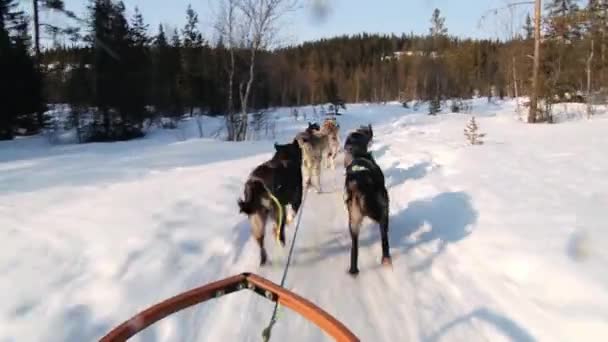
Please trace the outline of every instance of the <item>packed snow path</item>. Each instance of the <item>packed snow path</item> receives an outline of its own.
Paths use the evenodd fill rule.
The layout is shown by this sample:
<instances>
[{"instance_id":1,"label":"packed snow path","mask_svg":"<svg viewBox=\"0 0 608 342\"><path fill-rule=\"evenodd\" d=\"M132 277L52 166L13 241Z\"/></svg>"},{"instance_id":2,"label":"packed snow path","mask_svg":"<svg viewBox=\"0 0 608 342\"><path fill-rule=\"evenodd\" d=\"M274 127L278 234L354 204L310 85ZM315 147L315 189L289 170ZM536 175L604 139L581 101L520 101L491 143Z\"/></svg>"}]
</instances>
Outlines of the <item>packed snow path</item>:
<instances>
[{"instance_id":1,"label":"packed snow path","mask_svg":"<svg viewBox=\"0 0 608 342\"><path fill-rule=\"evenodd\" d=\"M348 114L340 118L343 134L360 124L373 122L375 130L374 154L385 174L390 196L390 241L394 269L381 267L378 227L368 222L360 237L360 274L355 280L347 274L350 243L342 191L343 168L323 175L324 188L338 192L308 195L286 287L309 299L337 317L364 341L608 341L608 237L607 118L601 115L590 121L568 122L557 125L524 125L513 118L514 103L486 104L482 99L473 106L481 131L487 134L484 146L466 146L462 132L470 115L448 114L433 117L394 105L350 105ZM154 303L194 287L245 271L253 271L279 283L288 249L278 249L269 233L266 242L273 265L259 269L259 250L250 235L246 218L235 205L249 171L272 155L272 141L229 143L208 139L176 140L176 136L196 136L194 124L189 131L158 131L141 140L123 143L50 146L39 137L0 143L0 323L0 342L27 341L73 342L94 341L127 318ZM199 305L169 317L143 332L135 341L258 341L270 318L273 304L246 291ZM329 339L316 327L284 308L273 330L271 341L321 341ZM308 121L296 121L285 112L278 122L278 142L288 142ZM204 125L208 133L214 131L211 118ZM287 236L290 241L294 227L288 227Z\"/></svg>"},{"instance_id":2,"label":"packed snow path","mask_svg":"<svg viewBox=\"0 0 608 342\"><path fill-rule=\"evenodd\" d=\"M360 249L360 276L354 279L347 274L349 264L350 238L347 227L347 214L343 199L343 166L335 171L324 169L322 175L323 192L319 195L311 189L307 195L293 258L286 282L286 287L312 301L337 317L354 331L362 341L374 340L391 341L416 339L416 330L412 331L411 313L415 308L411 294L413 290L408 269L401 271L380 266L379 232L375 223L363 230ZM214 314L213 322L208 322L202 330L211 332L204 340L220 338L237 341L258 341L262 331L270 319L272 306L267 302L250 296L229 301L224 299L216 304L220 314ZM294 340L299 341L332 341L322 331L284 308L272 332L272 341ZM289 248L282 251L271 238L267 237L273 265L254 271L278 283L280 281ZM252 270L257 260L257 245L244 262L250 266L242 269ZM293 224L287 230L291 243ZM245 222L241 229L250 229ZM244 319L234 317L238 312ZM232 325L225 323L229 321L237 323ZM397 326L394 322L404 322Z\"/></svg>"}]
</instances>

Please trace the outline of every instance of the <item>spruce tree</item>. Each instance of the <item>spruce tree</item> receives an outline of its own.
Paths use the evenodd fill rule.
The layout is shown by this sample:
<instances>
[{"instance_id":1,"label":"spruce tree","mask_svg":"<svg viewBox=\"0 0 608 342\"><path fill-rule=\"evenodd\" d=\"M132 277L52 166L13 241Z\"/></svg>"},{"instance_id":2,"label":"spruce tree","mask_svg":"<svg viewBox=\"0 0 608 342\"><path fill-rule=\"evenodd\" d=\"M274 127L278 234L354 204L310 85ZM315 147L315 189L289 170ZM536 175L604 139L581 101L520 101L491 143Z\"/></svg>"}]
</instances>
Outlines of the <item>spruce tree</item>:
<instances>
[{"instance_id":1,"label":"spruce tree","mask_svg":"<svg viewBox=\"0 0 608 342\"><path fill-rule=\"evenodd\" d=\"M548 24L547 37L569 42L580 37L580 26L578 20L575 15L579 9L576 0L553 0L548 2L545 6L547 12Z\"/></svg>"},{"instance_id":2,"label":"spruce tree","mask_svg":"<svg viewBox=\"0 0 608 342\"><path fill-rule=\"evenodd\" d=\"M125 16L125 7L123 2L120 1L112 5L111 32L111 46L119 57L115 59L110 71L113 85L112 89L113 91L111 102L113 106L119 113L121 127L131 123L131 119L130 115L134 109L131 102L131 95L132 81L130 75L132 75L131 67L133 66L129 59L130 50L129 31L130 31L127 20Z\"/></svg>"},{"instance_id":3,"label":"spruce tree","mask_svg":"<svg viewBox=\"0 0 608 342\"><path fill-rule=\"evenodd\" d=\"M168 64L168 69L172 77L169 90L170 115L175 118L181 118L183 114L183 101L181 91L181 85L183 85L182 55L181 51L182 47L178 31L179 30L175 29L172 36L171 41L170 52Z\"/></svg>"},{"instance_id":4,"label":"spruce tree","mask_svg":"<svg viewBox=\"0 0 608 342\"><path fill-rule=\"evenodd\" d=\"M436 96L432 98L429 103L429 115L437 115L441 110L441 101L439 97L437 96Z\"/></svg>"},{"instance_id":5,"label":"spruce tree","mask_svg":"<svg viewBox=\"0 0 608 342\"><path fill-rule=\"evenodd\" d=\"M445 26L445 18L441 16L440 10L436 7L432 15L431 22L430 35L434 37L437 36L443 36L447 35L448 32L446 27Z\"/></svg>"},{"instance_id":6,"label":"spruce tree","mask_svg":"<svg viewBox=\"0 0 608 342\"><path fill-rule=\"evenodd\" d=\"M4 75L0 79L0 93L7 101L2 104L3 108L0 112L0 140L12 139L14 135L13 129L16 111L16 105L13 93L14 88L10 84L9 80L16 79L12 69L14 51L11 42L11 38L9 32L14 15L14 10L16 6L16 2L12 0L0 0L0 75Z\"/></svg>"},{"instance_id":7,"label":"spruce tree","mask_svg":"<svg viewBox=\"0 0 608 342\"><path fill-rule=\"evenodd\" d=\"M85 142L88 137L83 135L82 128L82 120L81 115L87 111L88 106L91 102L92 94L91 84L86 66L85 60L82 56L76 68L71 71L67 80L67 99L71 109L69 121L69 127L70 127L76 130L77 139L79 143Z\"/></svg>"},{"instance_id":8,"label":"spruce tree","mask_svg":"<svg viewBox=\"0 0 608 342\"><path fill-rule=\"evenodd\" d=\"M111 27L112 5L111 0L93 0L89 8L91 12L90 29L91 33L87 40L91 42L94 53L93 60L93 71L95 83L94 87L95 91L93 105L97 107L103 124L103 132L99 131L95 132L92 138L94 140L103 140L104 136L109 137L111 133L111 124L112 120L110 108L112 104L112 90L115 85L112 79L112 68L116 64L119 57L113 50L114 46L110 45L111 39ZM96 119L95 125L99 124Z\"/></svg>"},{"instance_id":9,"label":"spruce tree","mask_svg":"<svg viewBox=\"0 0 608 342\"><path fill-rule=\"evenodd\" d=\"M186 13L186 25L182 31L183 41L183 53L184 63L183 67L184 91L184 101L189 110L191 117L195 106L201 106L201 102L203 87L203 43L202 35L198 29L198 15L189 4Z\"/></svg>"},{"instance_id":10,"label":"spruce tree","mask_svg":"<svg viewBox=\"0 0 608 342\"><path fill-rule=\"evenodd\" d=\"M476 121L474 116L473 115L464 130L464 134L467 141L472 145L480 145L484 142L480 139L486 136L484 133L480 133L478 132L479 128Z\"/></svg>"},{"instance_id":11,"label":"spruce tree","mask_svg":"<svg viewBox=\"0 0 608 342\"><path fill-rule=\"evenodd\" d=\"M14 60L13 71L17 76L13 85L17 101L16 124L22 133L27 134L32 134L36 133L47 123L44 114L46 107L44 103L42 91L42 80L41 75L36 65L34 57L30 55L31 45L31 38L29 34L29 27L27 18L24 16L19 19L16 27L16 31L13 41Z\"/></svg>"},{"instance_id":12,"label":"spruce tree","mask_svg":"<svg viewBox=\"0 0 608 342\"><path fill-rule=\"evenodd\" d=\"M172 85L173 76L170 68L171 52L164 29L162 24L158 27L158 32L154 39L153 46L153 71L153 75L154 79L152 93L153 95L152 102L158 115L167 115L170 109L170 89Z\"/></svg>"},{"instance_id":13,"label":"spruce tree","mask_svg":"<svg viewBox=\"0 0 608 342\"><path fill-rule=\"evenodd\" d=\"M43 113L45 108L42 96L42 86L39 74L36 69L34 58L29 54L31 40L29 35L28 22L22 11L18 10L17 1L13 0L0 0L0 93L3 97L2 108L0 112L0 139L13 139L16 129L25 134L36 133L40 127L37 118L37 112Z\"/></svg>"},{"instance_id":14,"label":"spruce tree","mask_svg":"<svg viewBox=\"0 0 608 342\"><path fill-rule=\"evenodd\" d=\"M149 103L151 91L150 80L151 59L149 52L149 45L151 40L148 36L148 27L145 23L142 15L136 6L135 12L131 20L131 26L129 30L129 41L130 45L129 54L129 82L130 87L129 114L133 123L137 125L141 129L141 125L147 117L147 113L144 107Z\"/></svg>"},{"instance_id":15,"label":"spruce tree","mask_svg":"<svg viewBox=\"0 0 608 342\"><path fill-rule=\"evenodd\" d=\"M532 22L532 20L529 13L526 16L525 23L523 28L525 37L526 40L530 40L534 38L534 26Z\"/></svg>"}]
</instances>

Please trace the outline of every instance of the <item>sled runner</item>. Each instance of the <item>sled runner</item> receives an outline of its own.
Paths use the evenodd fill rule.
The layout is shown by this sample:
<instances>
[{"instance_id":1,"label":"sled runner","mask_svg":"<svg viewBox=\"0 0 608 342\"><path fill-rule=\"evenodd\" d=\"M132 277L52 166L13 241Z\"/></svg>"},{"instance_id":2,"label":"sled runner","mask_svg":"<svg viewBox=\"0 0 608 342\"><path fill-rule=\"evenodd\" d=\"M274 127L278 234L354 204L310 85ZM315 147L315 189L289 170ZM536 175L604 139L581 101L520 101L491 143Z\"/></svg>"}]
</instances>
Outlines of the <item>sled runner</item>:
<instances>
[{"instance_id":1,"label":"sled runner","mask_svg":"<svg viewBox=\"0 0 608 342\"><path fill-rule=\"evenodd\" d=\"M347 327L323 310L304 298L273 283L266 279L251 273L243 273L190 290L161 302L139 313L127 321L115 328L105 336L101 338L100 342L121 342L127 340L151 325L170 315L197 304L241 290L248 289L272 301L291 309L316 325L335 340L342 342L360 341Z\"/></svg>"}]
</instances>

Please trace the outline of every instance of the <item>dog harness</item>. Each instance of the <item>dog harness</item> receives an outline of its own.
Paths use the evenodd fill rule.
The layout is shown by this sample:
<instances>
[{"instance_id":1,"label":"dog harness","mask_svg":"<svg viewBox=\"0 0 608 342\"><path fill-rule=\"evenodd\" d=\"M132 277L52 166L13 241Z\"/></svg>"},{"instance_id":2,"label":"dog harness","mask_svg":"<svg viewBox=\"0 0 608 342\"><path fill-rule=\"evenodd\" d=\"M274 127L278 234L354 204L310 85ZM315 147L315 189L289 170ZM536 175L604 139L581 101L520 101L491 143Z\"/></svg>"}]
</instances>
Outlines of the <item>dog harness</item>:
<instances>
[{"instance_id":1,"label":"dog harness","mask_svg":"<svg viewBox=\"0 0 608 342\"><path fill-rule=\"evenodd\" d=\"M358 165L356 164L349 168L349 171L354 172L352 173L366 171L370 171L370 168L366 167L367 166ZM355 163L357 161L362 161L367 164L373 167L373 165L371 161L365 158L364 158L358 157L360 158L354 158L351 164Z\"/></svg>"},{"instance_id":2,"label":"dog harness","mask_svg":"<svg viewBox=\"0 0 608 342\"><path fill-rule=\"evenodd\" d=\"M353 172L369 171L367 170L369 169L365 167L360 165L355 165L349 169Z\"/></svg>"}]
</instances>

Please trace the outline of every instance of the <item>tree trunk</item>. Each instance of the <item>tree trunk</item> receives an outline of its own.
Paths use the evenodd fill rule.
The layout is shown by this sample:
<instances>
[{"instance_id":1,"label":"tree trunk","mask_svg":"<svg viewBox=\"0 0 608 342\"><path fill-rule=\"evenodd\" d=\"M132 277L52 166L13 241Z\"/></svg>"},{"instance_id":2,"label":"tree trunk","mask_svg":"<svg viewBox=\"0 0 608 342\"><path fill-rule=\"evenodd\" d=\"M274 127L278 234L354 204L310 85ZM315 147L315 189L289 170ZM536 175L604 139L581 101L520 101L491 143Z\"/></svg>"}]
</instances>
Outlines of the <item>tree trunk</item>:
<instances>
[{"instance_id":1,"label":"tree trunk","mask_svg":"<svg viewBox=\"0 0 608 342\"><path fill-rule=\"evenodd\" d=\"M516 68L516 59L514 55L512 57L512 67L513 87L514 95L516 103L516 109L518 116L518 120L520 117L520 112L519 97L518 84Z\"/></svg>"},{"instance_id":2,"label":"tree trunk","mask_svg":"<svg viewBox=\"0 0 608 342\"><path fill-rule=\"evenodd\" d=\"M538 100L539 86L539 79L538 81L540 62L540 44L541 36L540 32L541 24L541 0L535 0L535 26L534 39L535 37L534 50L533 77L532 82L532 95L530 101L530 109L528 117L528 122L533 123L537 121Z\"/></svg>"},{"instance_id":3,"label":"tree trunk","mask_svg":"<svg viewBox=\"0 0 608 342\"><path fill-rule=\"evenodd\" d=\"M34 24L34 32L35 62L35 69L37 74L41 79L41 61L40 40L40 36L39 9L39 5L38 0L33 0ZM39 127L41 129L44 125L44 113L42 109L38 109L36 114Z\"/></svg>"},{"instance_id":4,"label":"tree trunk","mask_svg":"<svg viewBox=\"0 0 608 342\"><path fill-rule=\"evenodd\" d=\"M586 64L587 82L587 114L588 118L590 118L592 114L591 97L591 89L592 81L591 77L592 67L592 62L594 55L594 40L591 40L591 50Z\"/></svg>"},{"instance_id":5,"label":"tree trunk","mask_svg":"<svg viewBox=\"0 0 608 342\"><path fill-rule=\"evenodd\" d=\"M235 133L236 124L234 108L233 93L234 82L235 64L234 48L231 45L230 50L230 66L228 72L228 89L227 118L227 130L228 135L227 139L230 141L236 140Z\"/></svg>"},{"instance_id":6,"label":"tree trunk","mask_svg":"<svg viewBox=\"0 0 608 342\"><path fill-rule=\"evenodd\" d=\"M34 42L35 52L36 66L39 67L40 59L40 36L39 31L40 27L39 20L39 5L38 0L33 0L34 30Z\"/></svg>"},{"instance_id":7,"label":"tree trunk","mask_svg":"<svg viewBox=\"0 0 608 342\"><path fill-rule=\"evenodd\" d=\"M300 106L301 104L301 99L302 87L298 86L296 92L296 106Z\"/></svg>"},{"instance_id":8,"label":"tree trunk","mask_svg":"<svg viewBox=\"0 0 608 342\"><path fill-rule=\"evenodd\" d=\"M254 78L255 72L255 61L257 50L258 43L256 40L253 44L251 50L250 59L249 74L249 78L245 87L244 94L242 91L242 83L241 86L241 113L242 117L240 121L239 129L237 135L237 140L241 141L244 140L246 135L248 122L247 118L248 100Z\"/></svg>"},{"instance_id":9,"label":"tree trunk","mask_svg":"<svg viewBox=\"0 0 608 342\"><path fill-rule=\"evenodd\" d=\"M360 77L359 72L356 72L355 76L356 80L355 97L355 103L357 103L359 102L360 90Z\"/></svg>"}]
</instances>

